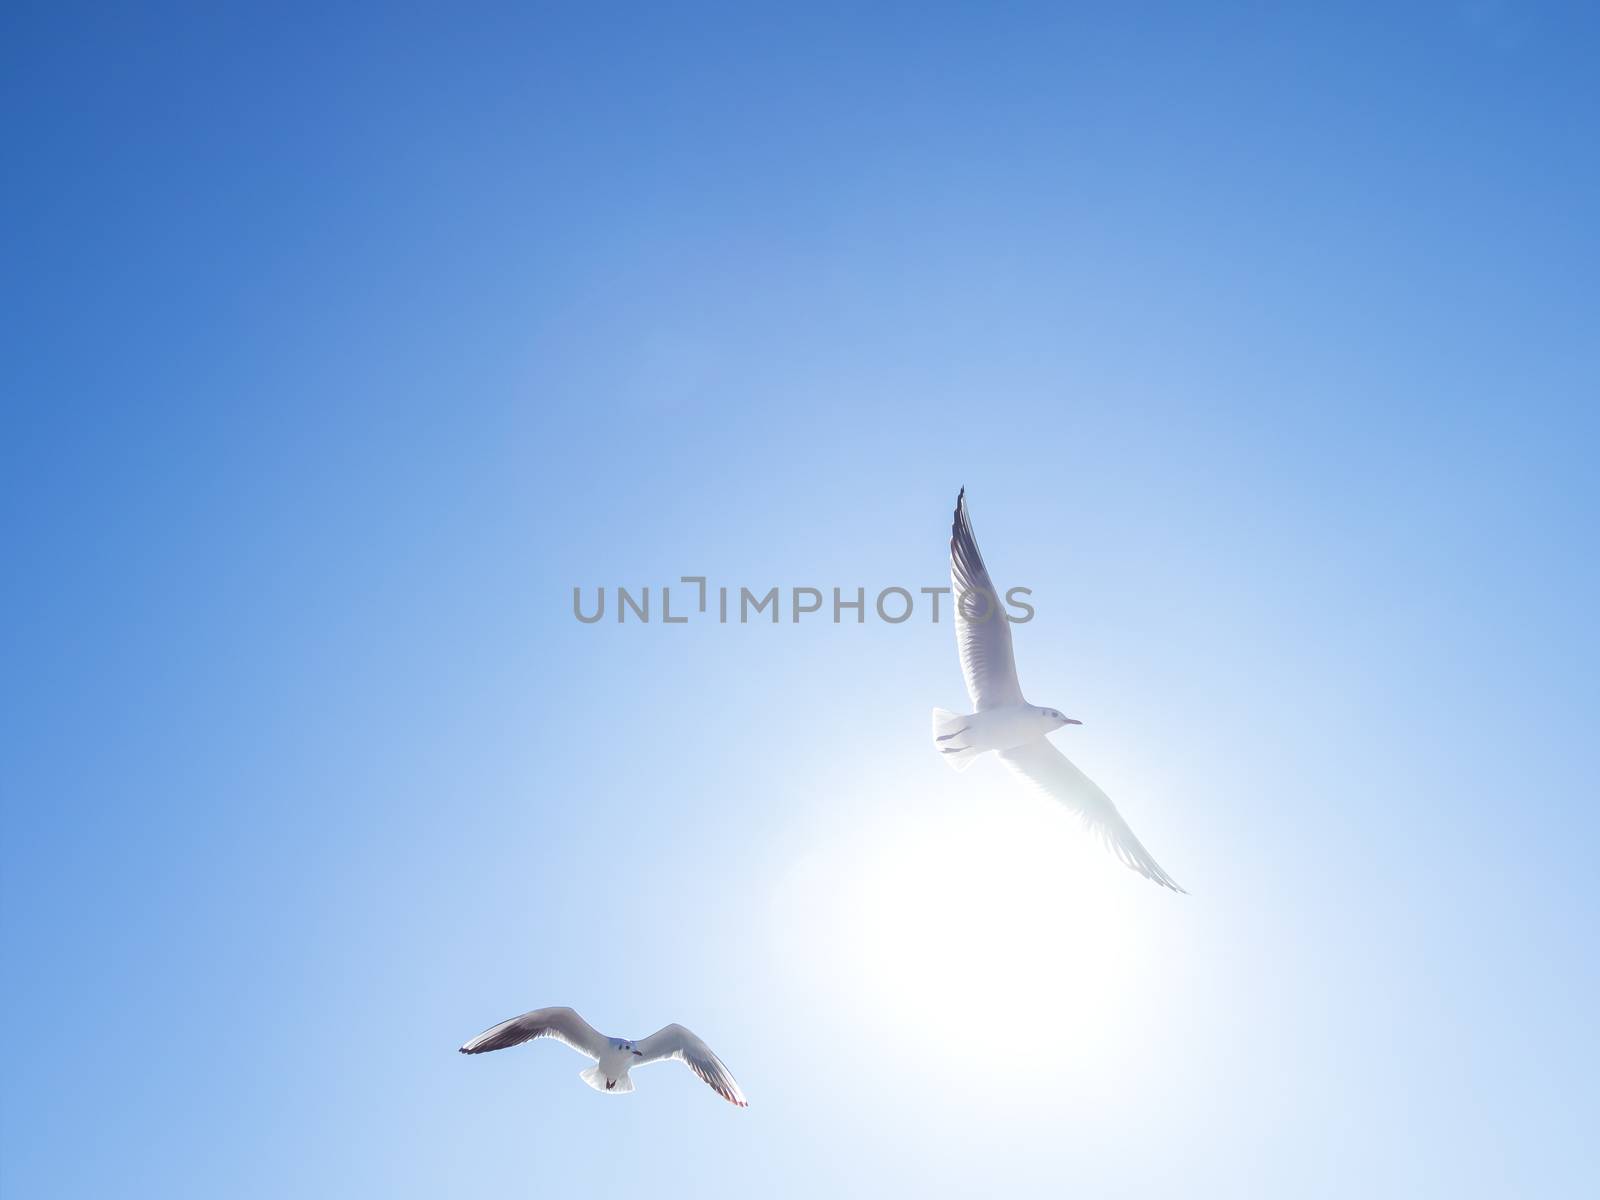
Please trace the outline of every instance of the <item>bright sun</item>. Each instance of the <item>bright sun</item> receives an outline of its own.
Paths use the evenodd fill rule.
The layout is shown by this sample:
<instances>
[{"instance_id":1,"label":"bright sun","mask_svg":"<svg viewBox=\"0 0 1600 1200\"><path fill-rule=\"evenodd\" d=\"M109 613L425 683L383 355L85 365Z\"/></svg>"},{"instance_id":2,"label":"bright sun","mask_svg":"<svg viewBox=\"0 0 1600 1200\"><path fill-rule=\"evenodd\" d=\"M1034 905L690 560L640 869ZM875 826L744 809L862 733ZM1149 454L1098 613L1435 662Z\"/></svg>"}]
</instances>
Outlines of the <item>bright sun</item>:
<instances>
[{"instance_id":1,"label":"bright sun","mask_svg":"<svg viewBox=\"0 0 1600 1200\"><path fill-rule=\"evenodd\" d=\"M977 1029L953 1038L954 1026L975 1024L991 1013L1005 1029L1035 1034L1042 1058L1060 1067L1083 1071L1115 1053L1125 1031L1119 1019L1142 976L1151 947L1117 872L1066 811L997 780L973 791L958 805L925 805L915 821L879 821L855 828L847 840L803 862L790 879L790 892L806 928L790 930L812 943L808 956L830 975L852 979L865 1018L943 1043L951 1068L992 1060L996 1046Z\"/></svg>"}]
</instances>

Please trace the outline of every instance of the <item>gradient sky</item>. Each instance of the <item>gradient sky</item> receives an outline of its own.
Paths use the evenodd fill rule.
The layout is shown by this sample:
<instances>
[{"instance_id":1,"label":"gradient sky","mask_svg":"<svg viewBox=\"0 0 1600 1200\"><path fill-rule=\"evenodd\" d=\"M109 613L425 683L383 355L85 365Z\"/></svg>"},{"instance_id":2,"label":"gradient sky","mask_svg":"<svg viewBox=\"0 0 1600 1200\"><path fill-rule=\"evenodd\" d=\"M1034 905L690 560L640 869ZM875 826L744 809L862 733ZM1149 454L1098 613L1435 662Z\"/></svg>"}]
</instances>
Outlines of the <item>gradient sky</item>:
<instances>
[{"instance_id":1,"label":"gradient sky","mask_svg":"<svg viewBox=\"0 0 1600 1200\"><path fill-rule=\"evenodd\" d=\"M1344 5L90 6L7 4L3 19L6 507L1 1192L21 1197L1074 1195L1116 1197L1576 1195L1600 1187L1596 817L1600 114L1593 7L1484 3ZM938 586L959 486L998 584L1032 587L1038 616L1015 633L1024 689L1086 723L1057 735L1192 896L1168 894L1086 850L1073 825L987 762L958 777L929 748L928 708L964 703L948 624L581 625L570 616L574 585ZM753 1102L737 1112L675 1065L649 1068L625 1101L583 1088L578 1057L551 1043L465 1060L453 1048L504 1016L558 1003L625 1037L682 1020L721 1052Z\"/></svg>"}]
</instances>

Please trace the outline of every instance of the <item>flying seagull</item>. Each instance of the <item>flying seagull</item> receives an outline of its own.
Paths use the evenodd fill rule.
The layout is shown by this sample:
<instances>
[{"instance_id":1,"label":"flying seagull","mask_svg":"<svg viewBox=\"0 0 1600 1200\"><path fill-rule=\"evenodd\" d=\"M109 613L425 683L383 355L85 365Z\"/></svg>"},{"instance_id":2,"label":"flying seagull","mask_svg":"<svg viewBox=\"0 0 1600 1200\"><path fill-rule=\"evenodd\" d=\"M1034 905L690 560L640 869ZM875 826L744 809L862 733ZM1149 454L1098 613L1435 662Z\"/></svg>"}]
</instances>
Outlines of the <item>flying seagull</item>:
<instances>
[{"instance_id":1,"label":"flying seagull","mask_svg":"<svg viewBox=\"0 0 1600 1200\"><path fill-rule=\"evenodd\" d=\"M595 1090L615 1094L631 1093L635 1088L628 1074L631 1068L671 1059L683 1061L699 1078L729 1102L744 1108L748 1103L735 1079L714 1052L695 1034L681 1025L671 1024L644 1039L634 1041L601 1035L570 1007L552 1007L528 1012L493 1026L458 1048L462 1054L477 1054L506 1048L541 1037L552 1037L596 1061L596 1066L580 1071L580 1077Z\"/></svg>"},{"instance_id":2,"label":"flying seagull","mask_svg":"<svg viewBox=\"0 0 1600 1200\"><path fill-rule=\"evenodd\" d=\"M962 771L983 753L996 750L1002 762L1032 786L1070 809L1120 862L1154 882L1178 892L1184 892L1137 839L1108 796L1061 753L1045 735L1064 726L1082 724L1054 709L1031 705L1024 699L1017 676L1008 619L1000 609L998 595L976 544L962 489L955 507L950 546L950 563L958 652L970 698L977 711L963 716L935 707L932 722L934 743L951 767Z\"/></svg>"}]
</instances>

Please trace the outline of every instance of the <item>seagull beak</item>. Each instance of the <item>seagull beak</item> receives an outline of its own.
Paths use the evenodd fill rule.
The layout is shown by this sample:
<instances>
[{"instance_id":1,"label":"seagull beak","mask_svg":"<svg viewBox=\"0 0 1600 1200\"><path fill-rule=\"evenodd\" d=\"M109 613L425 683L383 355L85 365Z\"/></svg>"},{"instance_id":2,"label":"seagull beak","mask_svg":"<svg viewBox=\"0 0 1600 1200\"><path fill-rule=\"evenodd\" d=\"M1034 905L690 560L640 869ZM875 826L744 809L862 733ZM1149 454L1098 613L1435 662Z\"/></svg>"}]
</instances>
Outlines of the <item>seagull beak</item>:
<instances>
[{"instance_id":1,"label":"seagull beak","mask_svg":"<svg viewBox=\"0 0 1600 1200\"><path fill-rule=\"evenodd\" d=\"M1082 725L1082 722L1078 720L1070 718L1063 718L1064 723L1070 725Z\"/></svg>"},{"instance_id":2,"label":"seagull beak","mask_svg":"<svg viewBox=\"0 0 1600 1200\"><path fill-rule=\"evenodd\" d=\"M634 1056L638 1057L642 1057L642 1052L637 1050L633 1050L632 1052Z\"/></svg>"}]
</instances>

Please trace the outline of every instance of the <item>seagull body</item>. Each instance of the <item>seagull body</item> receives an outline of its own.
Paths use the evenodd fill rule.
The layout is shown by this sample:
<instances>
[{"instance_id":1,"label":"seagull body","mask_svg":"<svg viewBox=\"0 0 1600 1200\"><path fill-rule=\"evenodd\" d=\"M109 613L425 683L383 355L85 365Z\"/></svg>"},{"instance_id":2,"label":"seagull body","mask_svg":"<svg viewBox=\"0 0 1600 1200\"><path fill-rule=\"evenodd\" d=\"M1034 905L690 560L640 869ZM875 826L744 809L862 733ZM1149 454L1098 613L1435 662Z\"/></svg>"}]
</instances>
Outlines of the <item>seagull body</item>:
<instances>
[{"instance_id":1,"label":"seagull body","mask_svg":"<svg viewBox=\"0 0 1600 1200\"><path fill-rule=\"evenodd\" d=\"M934 744L951 767L962 771L981 755L994 751L1005 765L1038 790L1075 812L1108 850L1125 865L1164 887L1183 892L1138 840L1106 794L1055 748L1046 735L1057 729L1082 723L1053 709L1032 705L1023 697L1017 677L1008 618L1001 612L998 595L976 544L962 490L955 509L950 546L950 563L958 654L975 712L963 715L935 708L932 721Z\"/></svg>"},{"instance_id":2,"label":"seagull body","mask_svg":"<svg viewBox=\"0 0 1600 1200\"><path fill-rule=\"evenodd\" d=\"M746 1108L748 1102L730 1072L705 1042L682 1025L672 1024L639 1041L602 1036L570 1007L554 1007L531 1011L498 1024L458 1048L462 1054L476 1054L505 1048L543 1037L552 1037L594 1060L597 1065L580 1072L580 1077L595 1090L610 1094L625 1094L635 1090L628 1073L634 1067L675 1059L683 1062L704 1082L730 1103Z\"/></svg>"},{"instance_id":3,"label":"seagull body","mask_svg":"<svg viewBox=\"0 0 1600 1200\"><path fill-rule=\"evenodd\" d=\"M940 709L934 709L934 741L952 767L959 771L970 765L978 755L990 751L1006 751L1023 745L1067 724L1080 724L1074 720L1053 715L1053 711L1026 704L1019 704L983 710L963 716Z\"/></svg>"}]
</instances>

